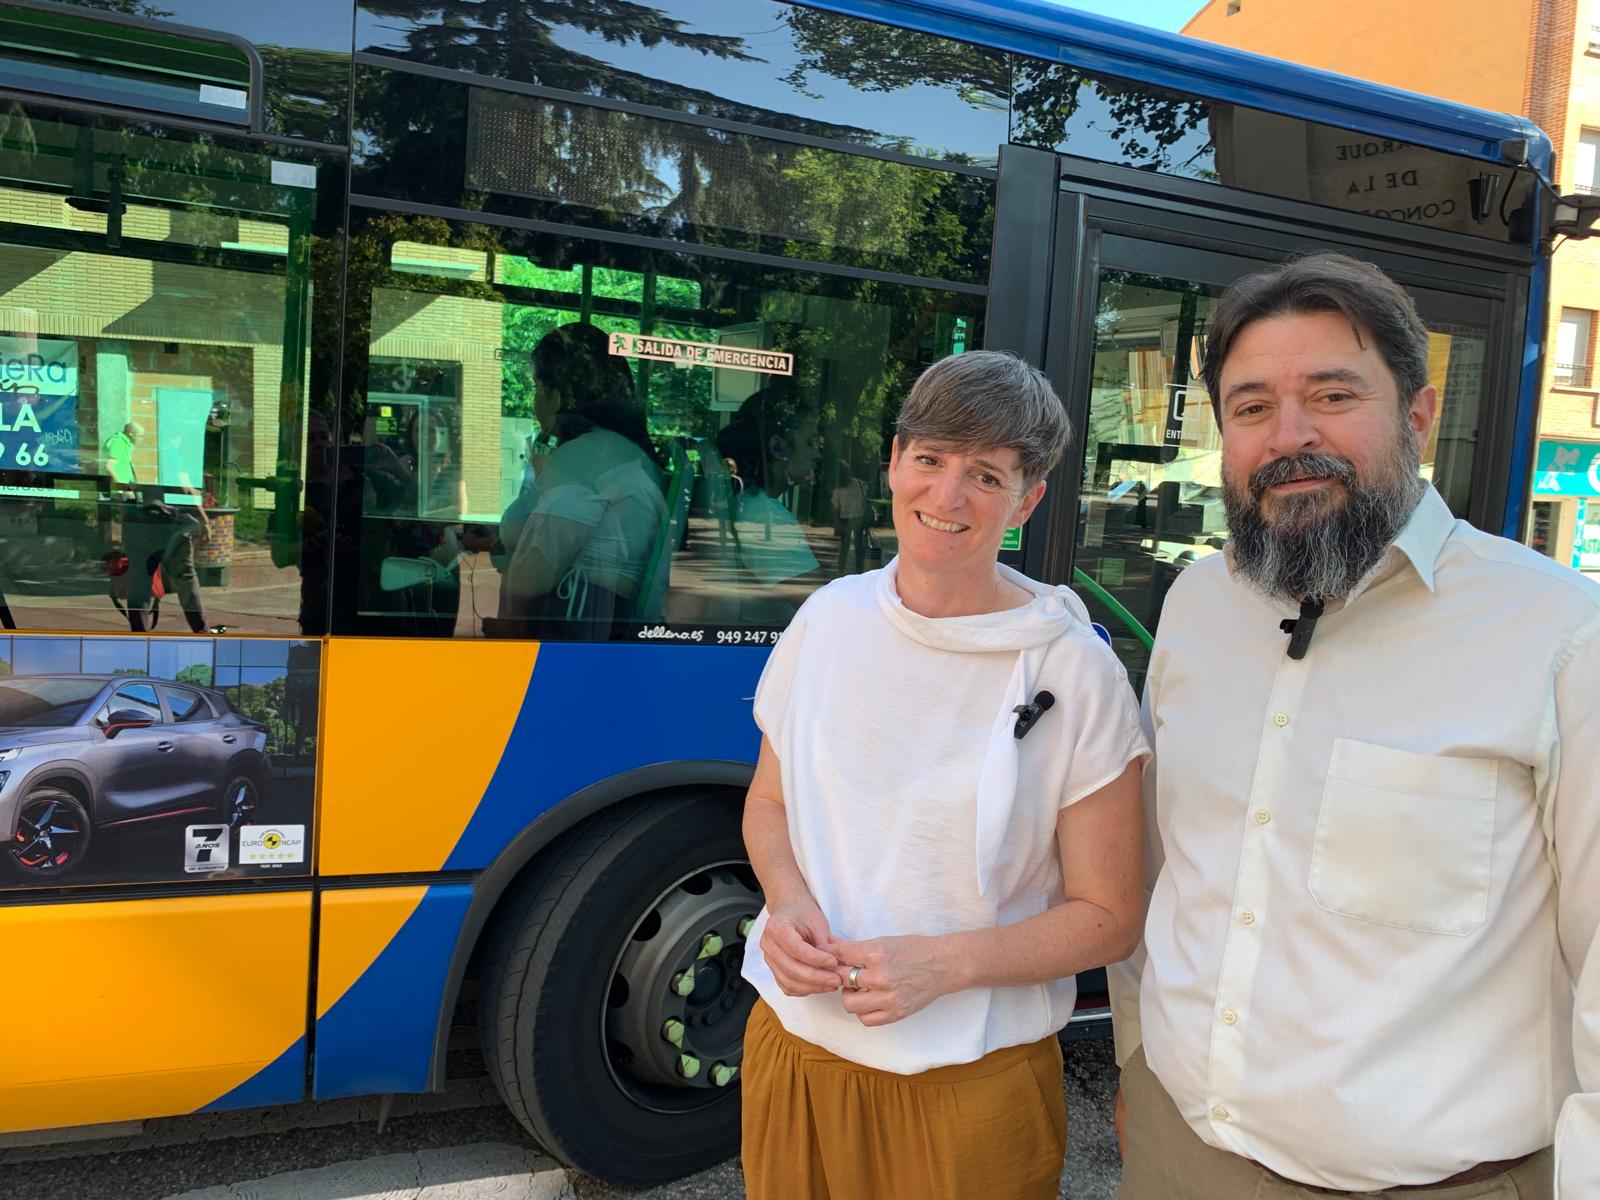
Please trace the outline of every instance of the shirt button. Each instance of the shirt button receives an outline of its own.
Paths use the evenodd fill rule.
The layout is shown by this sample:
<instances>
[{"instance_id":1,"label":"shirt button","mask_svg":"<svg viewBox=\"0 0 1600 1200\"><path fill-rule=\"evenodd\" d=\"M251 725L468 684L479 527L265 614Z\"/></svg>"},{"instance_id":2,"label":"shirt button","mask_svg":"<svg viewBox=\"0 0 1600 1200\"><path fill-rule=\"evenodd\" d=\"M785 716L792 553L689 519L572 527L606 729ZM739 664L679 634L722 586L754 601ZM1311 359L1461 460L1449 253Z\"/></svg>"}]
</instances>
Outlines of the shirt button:
<instances>
[{"instance_id":1,"label":"shirt button","mask_svg":"<svg viewBox=\"0 0 1600 1200\"><path fill-rule=\"evenodd\" d=\"M1263 809L1256 811L1254 818L1257 824L1263 826L1267 825L1271 821L1270 811Z\"/></svg>"},{"instance_id":2,"label":"shirt button","mask_svg":"<svg viewBox=\"0 0 1600 1200\"><path fill-rule=\"evenodd\" d=\"M1247 926L1253 925L1255 921L1255 914L1250 910L1243 910L1240 915L1240 919L1241 923Z\"/></svg>"},{"instance_id":3,"label":"shirt button","mask_svg":"<svg viewBox=\"0 0 1600 1200\"><path fill-rule=\"evenodd\" d=\"M1274 725L1280 728L1286 727L1289 723L1290 719L1287 714L1279 712L1273 718Z\"/></svg>"},{"instance_id":4,"label":"shirt button","mask_svg":"<svg viewBox=\"0 0 1600 1200\"><path fill-rule=\"evenodd\" d=\"M1211 1116L1218 1121L1227 1121L1230 1116L1229 1112L1223 1105L1215 1105L1211 1111Z\"/></svg>"},{"instance_id":5,"label":"shirt button","mask_svg":"<svg viewBox=\"0 0 1600 1200\"><path fill-rule=\"evenodd\" d=\"M1221 1014L1221 1020L1225 1025L1232 1026L1237 1023L1238 1017L1235 1011L1230 1009L1224 1009Z\"/></svg>"}]
</instances>

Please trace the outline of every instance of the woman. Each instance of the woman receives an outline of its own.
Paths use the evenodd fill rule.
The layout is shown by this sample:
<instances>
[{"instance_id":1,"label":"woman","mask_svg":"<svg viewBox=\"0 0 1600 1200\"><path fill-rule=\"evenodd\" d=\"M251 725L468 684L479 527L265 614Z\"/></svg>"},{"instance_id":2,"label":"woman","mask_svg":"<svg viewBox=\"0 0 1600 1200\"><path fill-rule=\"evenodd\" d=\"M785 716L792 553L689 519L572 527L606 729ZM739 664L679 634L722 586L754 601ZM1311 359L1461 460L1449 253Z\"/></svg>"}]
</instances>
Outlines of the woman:
<instances>
[{"instance_id":1,"label":"woman","mask_svg":"<svg viewBox=\"0 0 1600 1200\"><path fill-rule=\"evenodd\" d=\"M744 1068L744 1167L750 1200L799 1197L1027 1200L1056 1196L1067 1134L1057 1033L1073 1011L1076 972L1126 957L1137 944L1143 907L1139 765L1148 754L1128 680L1069 589L1044 586L997 563L1002 534L1032 514L1068 441L1065 411L1042 375L1011 355L976 351L940 361L919 378L900 415L888 470L899 556L882 570L840 578L808 598L778 645L758 686L754 715L765 736L743 819L746 844L767 898L743 970L761 995L746 1030Z\"/></svg>"},{"instance_id":2,"label":"woman","mask_svg":"<svg viewBox=\"0 0 1600 1200\"><path fill-rule=\"evenodd\" d=\"M504 548L499 622L485 628L495 632L537 632L546 637L601 641L610 637L617 622L630 618L664 527L665 500L643 410L635 398L632 378L624 362L608 355L606 335L592 324L572 323L551 331L532 353L540 428L552 431L559 447L536 467L536 481L503 514L499 536Z\"/></svg>"}]
</instances>

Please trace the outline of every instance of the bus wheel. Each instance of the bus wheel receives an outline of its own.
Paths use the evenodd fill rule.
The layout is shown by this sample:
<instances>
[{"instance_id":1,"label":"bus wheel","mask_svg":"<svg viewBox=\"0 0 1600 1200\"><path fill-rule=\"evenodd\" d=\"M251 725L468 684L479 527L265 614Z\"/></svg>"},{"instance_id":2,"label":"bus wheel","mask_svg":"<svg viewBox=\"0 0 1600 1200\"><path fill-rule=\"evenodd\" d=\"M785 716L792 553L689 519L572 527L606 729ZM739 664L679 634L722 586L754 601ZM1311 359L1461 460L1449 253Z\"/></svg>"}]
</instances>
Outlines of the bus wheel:
<instances>
[{"instance_id":1,"label":"bus wheel","mask_svg":"<svg viewBox=\"0 0 1600 1200\"><path fill-rule=\"evenodd\" d=\"M747 933L763 902L742 842L736 797L694 793L633 805L602 815L563 839L506 896L486 945L480 999L480 1027L490 1074L513 1113L541 1144L563 1161L611 1184L642 1187L675 1179L725 1159L738 1151L739 1077L743 1028L756 994L740 977Z\"/></svg>"}]
</instances>

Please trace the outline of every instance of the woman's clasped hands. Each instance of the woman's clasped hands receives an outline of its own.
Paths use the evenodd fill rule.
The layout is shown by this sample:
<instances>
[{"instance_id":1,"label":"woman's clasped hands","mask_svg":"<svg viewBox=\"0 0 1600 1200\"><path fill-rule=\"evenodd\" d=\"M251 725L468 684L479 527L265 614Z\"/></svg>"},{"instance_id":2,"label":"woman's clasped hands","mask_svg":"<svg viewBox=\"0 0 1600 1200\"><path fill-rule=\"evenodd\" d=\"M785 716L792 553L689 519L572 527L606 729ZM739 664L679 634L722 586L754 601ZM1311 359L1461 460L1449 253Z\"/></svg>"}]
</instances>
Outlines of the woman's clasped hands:
<instances>
[{"instance_id":1,"label":"woman's clasped hands","mask_svg":"<svg viewBox=\"0 0 1600 1200\"><path fill-rule=\"evenodd\" d=\"M966 987L943 938L914 935L848 941L834 937L819 907L802 903L771 909L760 945L778 985L789 996L805 996L840 991L844 1008L867 1027L887 1025L916 1013L940 996Z\"/></svg>"}]
</instances>

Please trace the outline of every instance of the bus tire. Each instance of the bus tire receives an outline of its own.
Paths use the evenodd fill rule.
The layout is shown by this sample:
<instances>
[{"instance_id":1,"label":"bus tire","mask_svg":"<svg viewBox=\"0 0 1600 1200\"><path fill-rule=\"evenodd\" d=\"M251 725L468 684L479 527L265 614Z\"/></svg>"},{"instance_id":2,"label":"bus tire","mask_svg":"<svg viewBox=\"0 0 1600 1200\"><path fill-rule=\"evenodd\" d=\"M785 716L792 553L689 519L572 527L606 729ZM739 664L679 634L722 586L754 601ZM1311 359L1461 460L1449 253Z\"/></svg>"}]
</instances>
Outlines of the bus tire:
<instances>
[{"instance_id":1,"label":"bus tire","mask_svg":"<svg viewBox=\"0 0 1600 1200\"><path fill-rule=\"evenodd\" d=\"M692 792L636 802L602 813L555 843L507 893L488 934L481 971L479 1026L489 1073L510 1110L541 1145L563 1162L613 1185L636 1187L669 1182L736 1154L739 1136L739 1068L743 1029L755 992L739 976L745 935L762 902L742 844L737 793Z\"/></svg>"}]
</instances>

